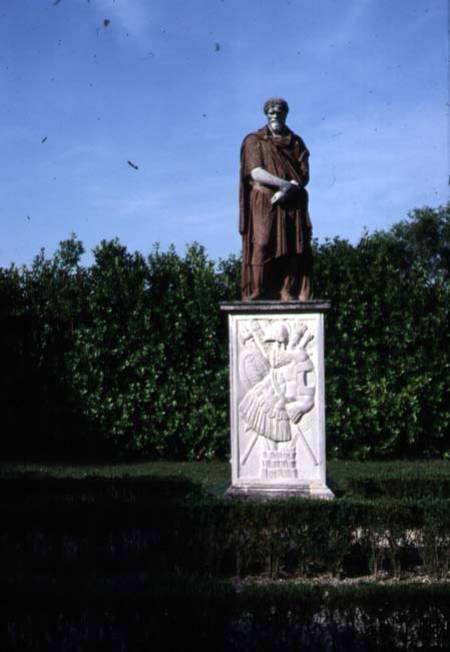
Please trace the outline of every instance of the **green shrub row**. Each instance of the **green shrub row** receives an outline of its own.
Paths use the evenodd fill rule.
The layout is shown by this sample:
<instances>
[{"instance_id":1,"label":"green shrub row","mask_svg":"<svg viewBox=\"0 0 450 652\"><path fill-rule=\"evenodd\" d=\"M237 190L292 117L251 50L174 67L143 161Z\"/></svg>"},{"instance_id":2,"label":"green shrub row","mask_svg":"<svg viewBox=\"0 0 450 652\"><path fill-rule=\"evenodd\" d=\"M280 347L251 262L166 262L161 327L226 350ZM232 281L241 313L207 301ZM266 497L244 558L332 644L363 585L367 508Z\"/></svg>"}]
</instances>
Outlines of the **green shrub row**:
<instances>
[{"instance_id":1,"label":"green shrub row","mask_svg":"<svg viewBox=\"0 0 450 652\"><path fill-rule=\"evenodd\" d=\"M0 541L0 562L3 572L28 568L46 570L65 567L77 571L86 567L114 571L131 568L152 571L158 569L240 576L264 573L271 577L284 576L307 577L330 572L337 577L375 574L384 571L398 577L404 571L420 571L436 578L448 577L450 558L450 503L446 500L385 500L369 501L342 499L330 502L294 499L280 502L259 503L208 499L167 501L150 494L138 497L117 493L87 501L84 493L76 501L42 499L2 505L0 516L5 531Z\"/></svg>"},{"instance_id":2,"label":"green shrub row","mask_svg":"<svg viewBox=\"0 0 450 652\"><path fill-rule=\"evenodd\" d=\"M368 460L362 461L329 459L327 465L327 483L337 497L350 496L369 498L385 497L390 498L450 498L449 480L450 476L450 460L446 459L397 460L393 461L386 460L378 461Z\"/></svg>"},{"instance_id":3,"label":"green shrub row","mask_svg":"<svg viewBox=\"0 0 450 652\"><path fill-rule=\"evenodd\" d=\"M1 587L5 600L0 617L5 625L0 631L0 647L13 651L93 649L103 651L157 649L190 649L207 646L214 650L285 651L303 650L328 651L399 649L447 649L450 612L450 585L360 585L343 587L290 584L234 588L210 579L156 576L149 582L119 578L93 582L68 578L47 584L30 582Z\"/></svg>"},{"instance_id":4,"label":"green shrub row","mask_svg":"<svg viewBox=\"0 0 450 652\"><path fill-rule=\"evenodd\" d=\"M42 476L34 473L26 473L17 478L0 478L0 507L10 505L23 506L27 509L32 505L63 506L71 503L76 505L85 504L98 505L102 502L125 504L139 501L168 502L202 499L204 493L202 487L183 476L171 476L125 477L109 478L101 477L79 478L55 478Z\"/></svg>"},{"instance_id":5,"label":"green shrub row","mask_svg":"<svg viewBox=\"0 0 450 652\"><path fill-rule=\"evenodd\" d=\"M450 499L450 478L384 478L356 477L348 480L347 486L348 492L356 496L371 498L384 497L399 498L405 497L414 498L423 498Z\"/></svg>"},{"instance_id":6,"label":"green shrub row","mask_svg":"<svg viewBox=\"0 0 450 652\"><path fill-rule=\"evenodd\" d=\"M206 459L225 456L229 447L228 406L228 352L226 324L219 311L219 302L239 299L240 260L232 256L215 264L200 245L191 245L184 256L154 248L148 257L130 252L115 239L95 247L91 266L82 266L83 245L74 237L62 243L52 259L41 252L30 267L0 269L0 408L2 416L1 454L35 457L74 455L87 457L141 455L172 459ZM330 299L333 307L326 316L326 371L328 450L332 456L364 459L376 457L450 455L450 332L448 328L450 299L450 205L436 209L420 208L386 232L365 233L356 246L338 238L314 245L315 296Z\"/></svg>"},{"instance_id":7,"label":"green shrub row","mask_svg":"<svg viewBox=\"0 0 450 652\"><path fill-rule=\"evenodd\" d=\"M104 498L128 497L130 501L144 499L164 500L195 499L203 495L204 490L198 481L193 481L182 475L144 476L125 476L112 478L99 476L72 478L58 478L43 476L38 473L28 472L18 476L0 478L0 504L4 495L8 503L19 503L37 499L51 502L74 501L94 502ZM450 499L450 477L439 474L425 473L405 476L399 463L399 473L383 473L382 467L379 474L373 475L370 468L363 474L356 472L345 479L328 477L327 482L338 497L376 499L382 498L411 499Z\"/></svg>"}]
</instances>

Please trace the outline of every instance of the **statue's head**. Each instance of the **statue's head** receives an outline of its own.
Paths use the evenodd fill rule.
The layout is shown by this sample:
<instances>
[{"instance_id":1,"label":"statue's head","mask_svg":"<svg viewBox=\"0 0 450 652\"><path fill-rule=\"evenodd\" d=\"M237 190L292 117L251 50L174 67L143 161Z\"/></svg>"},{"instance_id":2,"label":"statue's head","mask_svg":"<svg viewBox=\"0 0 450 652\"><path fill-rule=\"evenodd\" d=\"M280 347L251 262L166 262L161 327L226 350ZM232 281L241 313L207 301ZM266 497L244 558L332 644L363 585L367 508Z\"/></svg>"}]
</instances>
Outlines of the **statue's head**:
<instances>
[{"instance_id":1,"label":"statue's head","mask_svg":"<svg viewBox=\"0 0 450 652\"><path fill-rule=\"evenodd\" d=\"M285 99L273 97L267 100L264 105L264 113L266 114L269 128L273 134L278 134L283 131L289 109L288 104Z\"/></svg>"}]
</instances>

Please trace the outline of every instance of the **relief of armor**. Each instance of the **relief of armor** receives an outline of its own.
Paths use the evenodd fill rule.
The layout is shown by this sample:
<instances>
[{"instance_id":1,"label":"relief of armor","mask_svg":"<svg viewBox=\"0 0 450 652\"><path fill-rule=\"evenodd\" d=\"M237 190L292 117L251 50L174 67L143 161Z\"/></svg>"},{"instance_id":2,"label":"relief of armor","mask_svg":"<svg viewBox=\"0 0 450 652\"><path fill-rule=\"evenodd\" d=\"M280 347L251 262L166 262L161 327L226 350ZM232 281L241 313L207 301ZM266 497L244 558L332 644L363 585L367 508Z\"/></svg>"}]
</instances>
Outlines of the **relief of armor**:
<instances>
[{"instance_id":1,"label":"relief of armor","mask_svg":"<svg viewBox=\"0 0 450 652\"><path fill-rule=\"evenodd\" d=\"M298 438L302 439L315 464L319 463L300 426L304 416L311 412L315 404L316 383L314 366L308 351L308 346L314 338L309 332L307 326L299 321L271 321L260 319L243 324L240 330L241 352L239 363L239 376L245 393L239 404L239 412L245 427L245 431L252 435L241 459L241 466L245 465L257 441L263 438L265 448L262 458L262 476L269 478L296 478L296 446Z\"/></svg>"}]
</instances>

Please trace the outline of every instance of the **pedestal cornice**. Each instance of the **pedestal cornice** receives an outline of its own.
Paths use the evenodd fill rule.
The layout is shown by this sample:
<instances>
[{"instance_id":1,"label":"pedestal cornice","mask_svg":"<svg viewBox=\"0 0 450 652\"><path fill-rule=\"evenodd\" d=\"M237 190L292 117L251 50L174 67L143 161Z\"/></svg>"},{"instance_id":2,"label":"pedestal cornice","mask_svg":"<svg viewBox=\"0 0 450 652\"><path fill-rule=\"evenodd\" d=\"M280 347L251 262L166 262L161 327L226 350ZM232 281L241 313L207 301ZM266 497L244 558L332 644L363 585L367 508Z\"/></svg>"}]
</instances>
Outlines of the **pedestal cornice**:
<instances>
[{"instance_id":1,"label":"pedestal cornice","mask_svg":"<svg viewBox=\"0 0 450 652\"><path fill-rule=\"evenodd\" d=\"M331 302L327 300L297 301L261 301L240 301L224 302L220 303L220 310L228 314L251 314L266 313L277 314L281 313L285 314L300 313L321 313L325 312L331 308Z\"/></svg>"}]
</instances>

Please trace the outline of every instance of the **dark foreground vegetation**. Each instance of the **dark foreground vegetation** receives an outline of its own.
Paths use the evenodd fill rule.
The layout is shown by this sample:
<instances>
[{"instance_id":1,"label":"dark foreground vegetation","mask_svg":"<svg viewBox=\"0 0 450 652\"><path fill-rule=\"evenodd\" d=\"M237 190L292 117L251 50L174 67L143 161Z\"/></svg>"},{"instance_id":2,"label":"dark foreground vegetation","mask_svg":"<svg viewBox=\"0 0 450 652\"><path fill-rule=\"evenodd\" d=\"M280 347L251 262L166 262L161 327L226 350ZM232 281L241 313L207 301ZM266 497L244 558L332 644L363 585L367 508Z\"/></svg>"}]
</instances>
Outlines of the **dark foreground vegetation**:
<instances>
[{"instance_id":1,"label":"dark foreground vegetation","mask_svg":"<svg viewBox=\"0 0 450 652\"><path fill-rule=\"evenodd\" d=\"M450 558L450 521L449 496L442 491L437 499L429 483L423 483L419 499L405 495L393 498L386 494L368 497L354 491L334 501L295 499L268 502L230 501L204 494L200 486L183 477L163 478L93 478L89 480L28 478L1 481L1 489L11 497L2 504L2 523L8 527L0 543L3 574L17 576L27 568L46 572L60 570L75 572L145 569L170 572L203 573L227 577L265 574L269 577L313 577L326 573L338 578L377 575L381 570L393 577L415 572L436 579L448 577ZM397 478L399 495L403 482Z\"/></svg>"},{"instance_id":2,"label":"dark foreground vegetation","mask_svg":"<svg viewBox=\"0 0 450 652\"><path fill-rule=\"evenodd\" d=\"M89 268L80 263L84 247L75 237L62 243L52 259L39 254L30 268L0 269L0 409L2 416L1 455L86 457L150 456L156 459L208 459L226 456L228 445L228 362L226 325L218 310L219 302L239 298L239 262L234 256L215 264L198 244L190 247L184 256L154 248L149 257L127 251L118 241L102 242L94 251L94 262ZM332 309L326 318L327 435L329 455L354 459L450 456L450 340L449 317L450 295L450 207L419 209L386 232L366 233L356 246L338 238L315 246L315 297L331 299Z\"/></svg>"},{"instance_id":3,"label":"dark foreground vegetation","mask_svg":"<svg viewBox=\"0 0 450 652\"><path fill-rule=\"evenodd\" d=\"M225 464L181 463L161 463L100 467L72 467L65 475L61 467L8 464L0 478L0 577L1 613L0 650L100 650L191 649L203 644L218 650L313 650L448 649L450 614L450 487L448 483L450 461L421 463L351 462L335 461L329 465L329 482L339 496L335 501L291 500L268 502L225 501L220 497L229 475Z\"/></svg>"},{"instance_id":4,"label":"dark foreground vegetation","mask_svg":"<svg viewBox=\"0 0 450 652\"><path fill-rule=\"evenodd\" d=\"M75 580L58 591L41 586L24 596L9 598L0 618L9 622L5 649L17 652L32 650L38 652L93 650L100 652L139 652L147 650L173 651L177 650L210 649L221 651L279 652L337 652L433 649L448 650L448 623L450 619L450 585L361 585L354 587L315 586L300 584L237 587L209 578L176 576L157 578L151 587L137 580L128 583L105 581L94 586Z\"/></svg>"}]
</instances>

